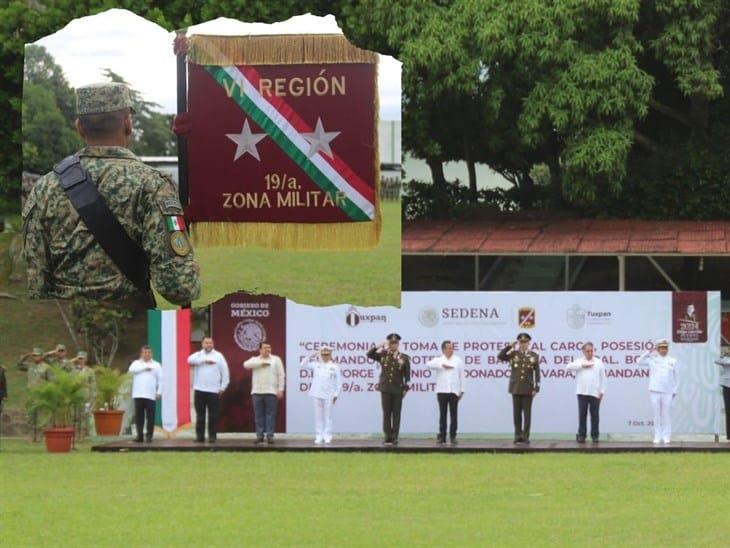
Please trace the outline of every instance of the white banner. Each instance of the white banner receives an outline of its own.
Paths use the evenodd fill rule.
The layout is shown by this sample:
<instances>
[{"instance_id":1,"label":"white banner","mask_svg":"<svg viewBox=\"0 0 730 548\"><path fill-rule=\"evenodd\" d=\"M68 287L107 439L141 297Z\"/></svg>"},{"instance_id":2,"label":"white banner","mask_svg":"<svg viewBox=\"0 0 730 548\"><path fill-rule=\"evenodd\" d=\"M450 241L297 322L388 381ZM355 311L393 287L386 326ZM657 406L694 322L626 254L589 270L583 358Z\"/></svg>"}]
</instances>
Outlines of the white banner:
<instances>
[{"instance_id":1,"label":"white banner","mask_svg":"<svg viewBox=\"0 0 730 548\"><path fill-rule=\"evenodd\" d=\"M347 305L318 308L287 301L287 432L300 433L313 432L313 407L308 393L309 379L299 366L300 360L324 344L332 346L334 359L342 366L343 392L333 409L335 433L381 433L380 394L375 390L379 367L364 356L371 345L381 343L390 331L402 335L401 351L411 356L412 371L411 390L403 401L401 433L436 433L438 414L433 375L424 365L430 358L439 355L442 340L452 340L466 367L466 391L459 407L459 433L512 433L512 404L507 390L509 367L496 359L499 350L524 330L532 335L533 350L541 356L542 389L533 402L532 434L575 433L577 429L577 403L574 380L564 366L579 355L582 343L590 341L607 366L608 388L601 406L600 425L602 433L651 433L653 416L648 393L648 367L635 365L637 358L659 338L673 339L672 292L405 292L402 298L402 307L354 307ZM706 301L706 343L670 343L670 355L678 359L680 386L672 411L675 433L710 433L717 432L719 407L718 368L713 363L720 351L720 292L699 293Z\"/></svg>"}]
</instances>

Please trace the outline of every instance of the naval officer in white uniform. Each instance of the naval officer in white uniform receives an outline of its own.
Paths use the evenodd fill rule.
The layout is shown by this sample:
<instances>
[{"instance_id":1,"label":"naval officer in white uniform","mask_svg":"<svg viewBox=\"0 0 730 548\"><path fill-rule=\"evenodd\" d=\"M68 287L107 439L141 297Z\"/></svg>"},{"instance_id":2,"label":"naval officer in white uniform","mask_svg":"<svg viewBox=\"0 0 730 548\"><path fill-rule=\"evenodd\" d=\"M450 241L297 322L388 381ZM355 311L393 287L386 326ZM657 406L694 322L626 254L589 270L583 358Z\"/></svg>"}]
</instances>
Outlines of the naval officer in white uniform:
<instances>
[{"instance_id":1,"label":"naval officer in white uniform","mask_svg":"<svg viewBox=\"0 0 730 548\"><path fill-rule=\"evenodd\" d=\"M655 344L656 350L644 353L639 359L637 363L649 366L649 389L651 401L654 411L654 444L669 444L671 440L671 404L677 393L679 382L677 371L678 364L676 359L668 355L669 342L665 339L660 339Z\"/></svg>"},{"instance_id":2,"label":"naval officer in white uniform","mask_svg":"<svg viewBox=\"0 0 730 548\"><path fill-rule=\"evenodd\" d=\"M325 346L319 351L304 358L301 363L301 367L312 371L312 381L309 393L314 402L315 424L315 444L330 444L332 439L332 407L339 397L341 385L340 367L332 359L332 353L330 348Z\"/></svg>"}]
</instances>

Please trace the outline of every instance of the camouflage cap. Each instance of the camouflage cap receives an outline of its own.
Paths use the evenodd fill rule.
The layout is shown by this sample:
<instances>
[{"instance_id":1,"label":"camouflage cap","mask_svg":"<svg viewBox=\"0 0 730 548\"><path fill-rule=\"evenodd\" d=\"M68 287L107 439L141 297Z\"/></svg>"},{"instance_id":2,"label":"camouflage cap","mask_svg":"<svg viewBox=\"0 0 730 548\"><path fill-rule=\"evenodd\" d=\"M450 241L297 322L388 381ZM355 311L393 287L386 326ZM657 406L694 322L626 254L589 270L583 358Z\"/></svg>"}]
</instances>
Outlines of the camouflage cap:
<instances>
[{"instance_id":1,"label":"camouflage cap","mask_svg":"<svg viewBox=\"0 0 730 548\"><path fill-rule=\"evenodd\" d=\"M127 108L133 113L135 112L131 101L128 87L124 84L120 83L99 83L80 87L76 89L76 93L77 115L98 114L112 112Z\"/></svg>"},{"instance_id":2,"label":"camouflage cap","mask_svg":"<svg viewBox=\"0 0 730 548\"><path fill-rule=\"evenodd\" d=\"M32 351L32 355L37 356L42 356L43 354L43 350L39 347L34 347Z\"/></svg>"},{"instance_id":3,"label":"camouflage cap","mask_svg":"<svg viewBox=\"0 0 730 548\"><path fill-rule=\"evenodd\" d=\"M77 358L81 358L86 359L88 358L88 356L87 352L83 351L79 351L77 355Z\"/></svg>"},{"instance_id":4,"label":"camouflage cap","mask_svg":"<svg viewBox=\"0 0 730 548\"><path fill-rule=\"evenodd\" d=\"M64 344L60 344L60 343L56 345L56 351L66 351L66 347Z\"/></svg>"}]
</instances>

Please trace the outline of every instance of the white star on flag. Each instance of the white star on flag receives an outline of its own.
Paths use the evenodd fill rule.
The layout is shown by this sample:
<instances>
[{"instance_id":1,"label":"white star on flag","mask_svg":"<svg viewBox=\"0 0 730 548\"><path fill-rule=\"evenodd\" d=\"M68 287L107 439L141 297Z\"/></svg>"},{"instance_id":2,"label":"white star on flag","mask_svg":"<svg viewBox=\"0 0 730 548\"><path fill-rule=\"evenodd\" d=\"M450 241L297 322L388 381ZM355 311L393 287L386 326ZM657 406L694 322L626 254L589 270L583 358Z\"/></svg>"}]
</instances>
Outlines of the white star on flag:
<instances>
[{"instance_id":1,"label":"white star on flag","mask_svg":"<svg viewBox=\"0 0 730 548\"><path fill-rule=\"evenodd\" d=\"M255 134L251 132L247 118L244 122L243 128L239 134L225 134L229 139L236 143L237 147L235 153L234 162L246 153L250 154L260 162L260 157L256 147L257 143L266 137L266 133Z\"/></svg>"},{"instance_id":2,"label":"white star on flag","mask_svg":"<svg viewBox=\"0 0 730 548\"><path fill-rule=\"evenodd\" d=\"M308 158L310 158L316 154L320 150L332 158L333 156L329 143L342 132L325 132L320 118L318 118L314 132L310 133L302 133L301 136L310 143L310 148L308 154Z\"/></svg>"}]
</instances>

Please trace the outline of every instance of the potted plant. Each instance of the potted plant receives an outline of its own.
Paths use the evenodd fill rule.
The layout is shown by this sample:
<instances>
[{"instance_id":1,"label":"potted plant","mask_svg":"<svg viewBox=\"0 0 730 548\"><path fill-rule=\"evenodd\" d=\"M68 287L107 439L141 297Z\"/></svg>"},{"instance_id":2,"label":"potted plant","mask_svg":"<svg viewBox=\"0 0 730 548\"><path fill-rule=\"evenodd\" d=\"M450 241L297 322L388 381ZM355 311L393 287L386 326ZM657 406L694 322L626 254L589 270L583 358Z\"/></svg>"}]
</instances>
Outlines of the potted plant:
<instances>
[{"instance_id":1,"label":"potted plant","mask_svg":"<svg viewBox=\"0 0 730 548\"><path fill-rule=\"evenodd\" d=\"M119 400L119 391L128 376L113 368L104 366L97 366L95 370L97 395L96 400L96 409L94 412L96 434L102 436L119 436L121 429L123 419L124 411L118 410Z\"/></svg>"},{"instance_id":2,"label":"potted plant","mask_svg":"<svg viewBox=\"0 0 730 548\"><path fill-rule=\"evenodd\" d=\"M86 390L85 381L78 376L64 370L60 367L52 367L49 371L48 379L30 389L29 394L28 406L31 411L36 413L40 424L45 426L43 431L47 450L51 452L70 452L74 436L73 419L75 410L82 406L86 399Z\"/></svg>"}]
</instances>

